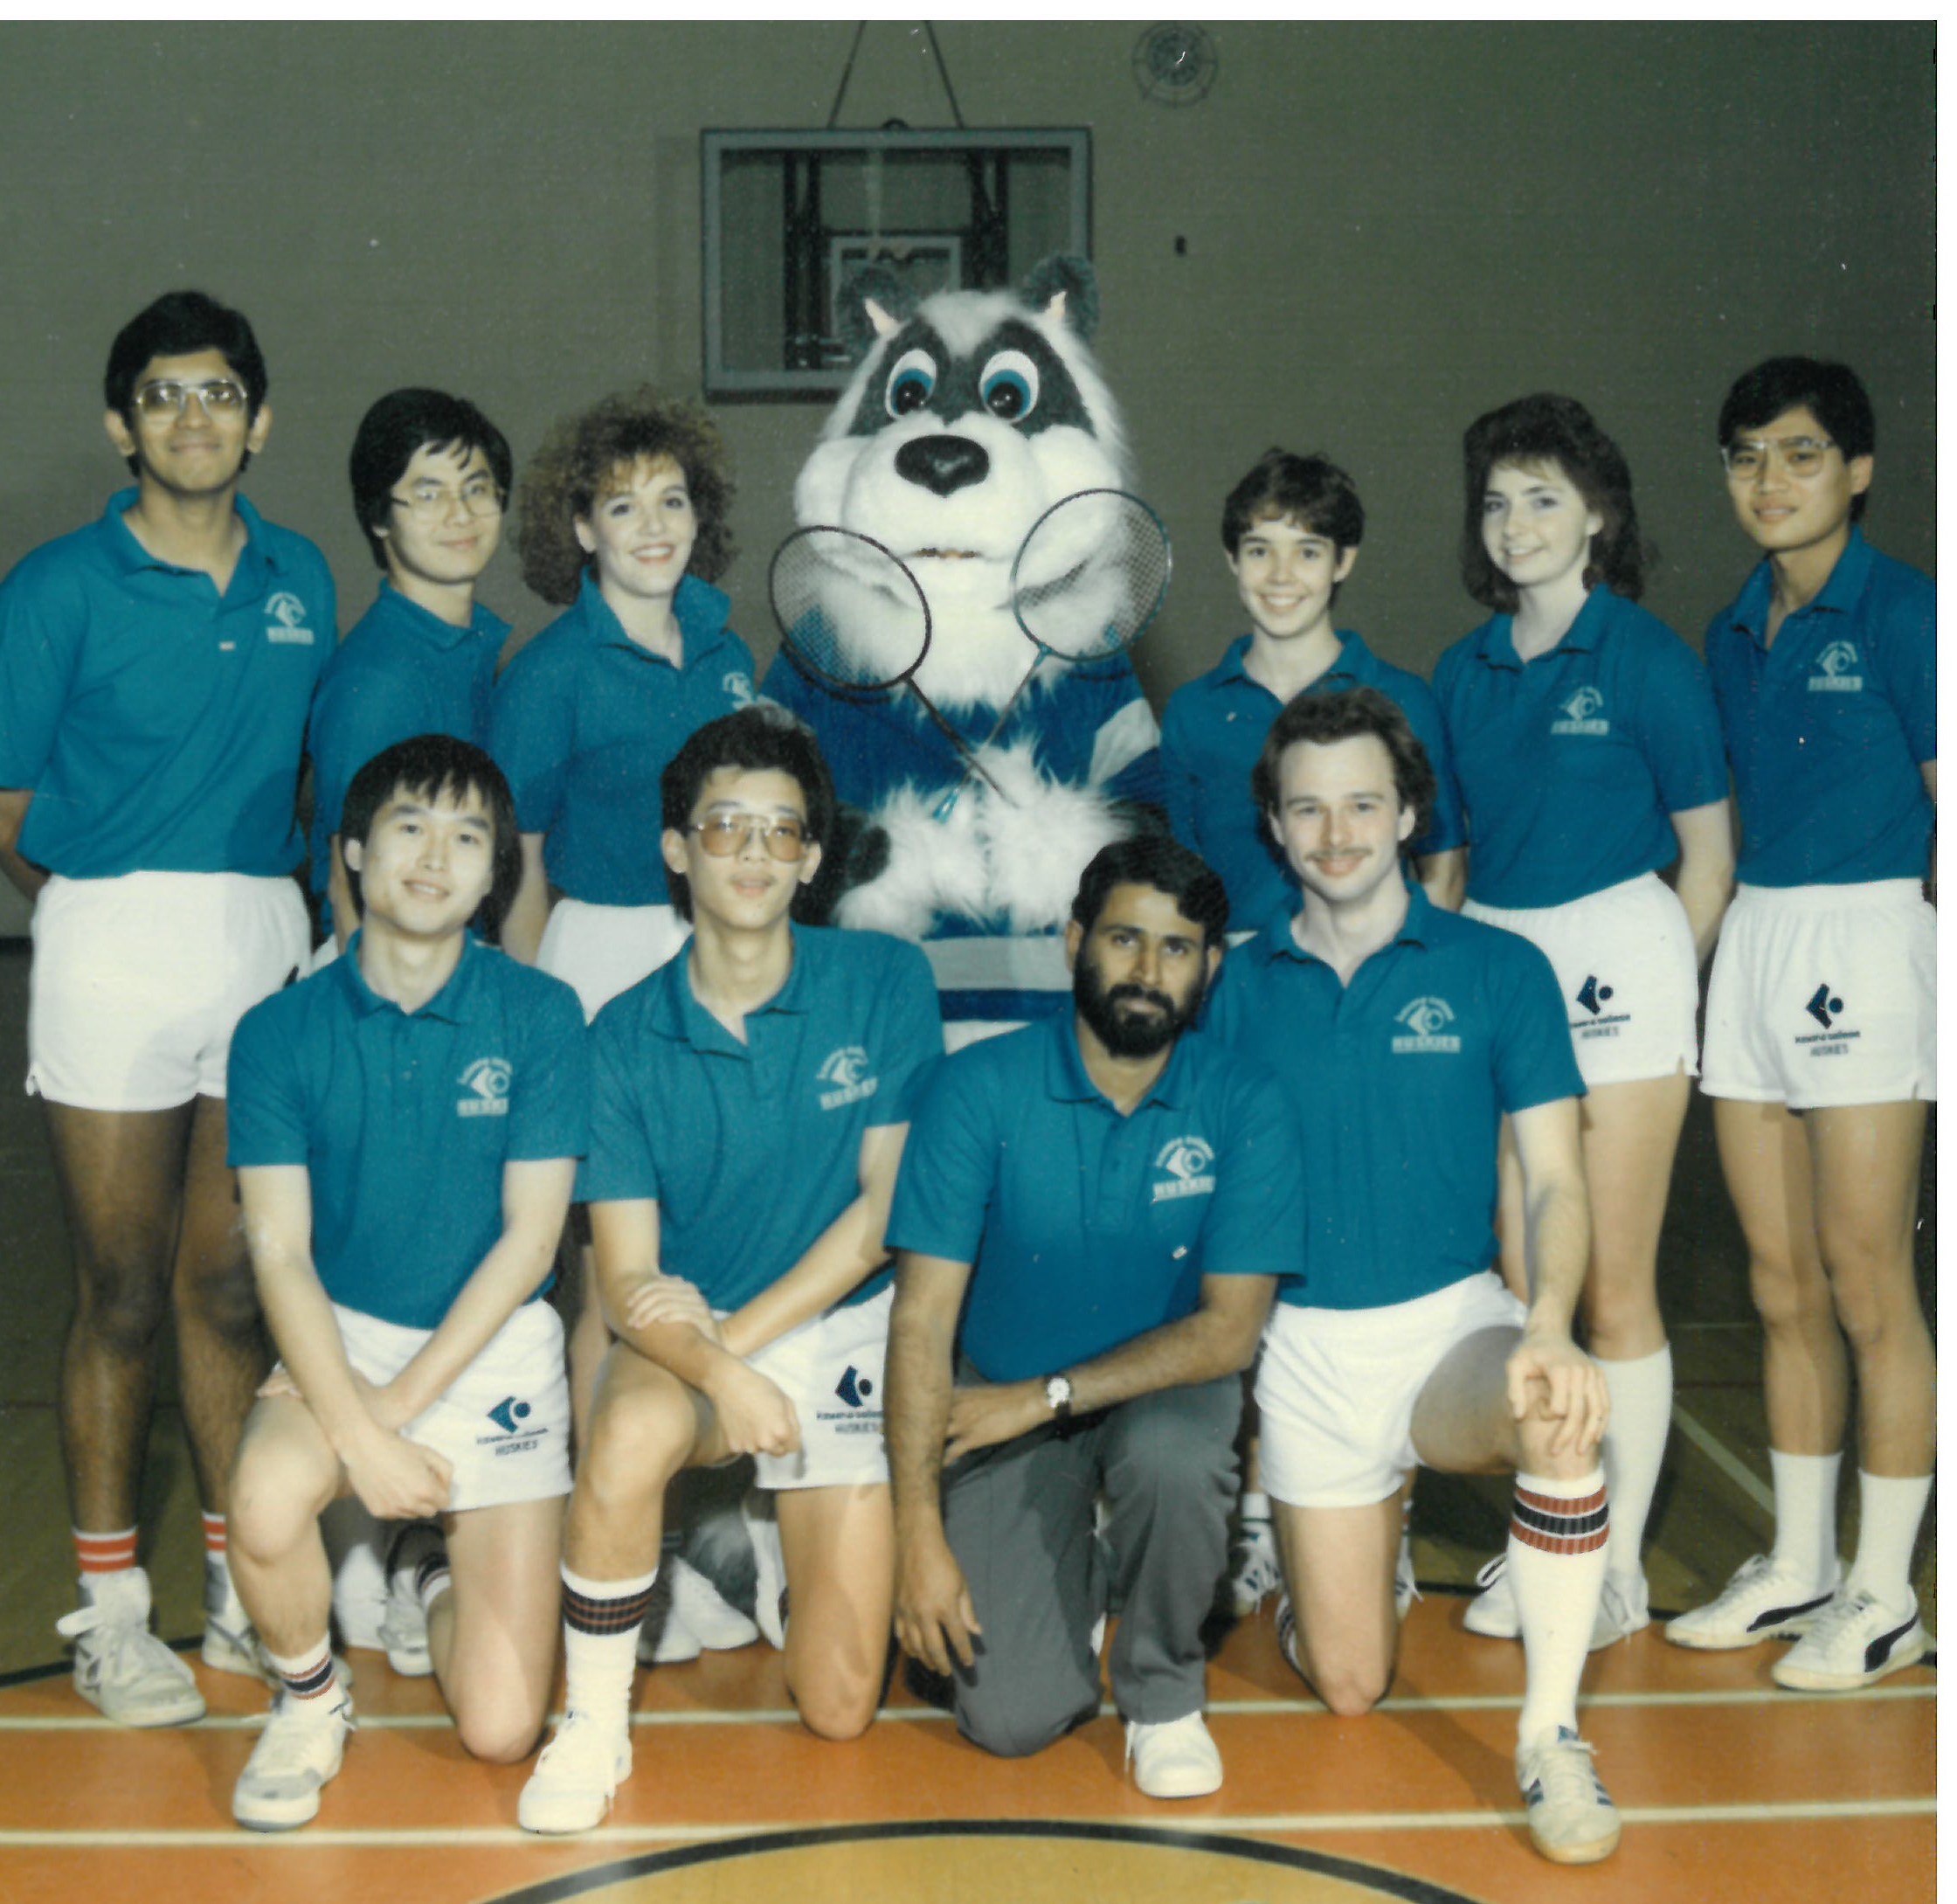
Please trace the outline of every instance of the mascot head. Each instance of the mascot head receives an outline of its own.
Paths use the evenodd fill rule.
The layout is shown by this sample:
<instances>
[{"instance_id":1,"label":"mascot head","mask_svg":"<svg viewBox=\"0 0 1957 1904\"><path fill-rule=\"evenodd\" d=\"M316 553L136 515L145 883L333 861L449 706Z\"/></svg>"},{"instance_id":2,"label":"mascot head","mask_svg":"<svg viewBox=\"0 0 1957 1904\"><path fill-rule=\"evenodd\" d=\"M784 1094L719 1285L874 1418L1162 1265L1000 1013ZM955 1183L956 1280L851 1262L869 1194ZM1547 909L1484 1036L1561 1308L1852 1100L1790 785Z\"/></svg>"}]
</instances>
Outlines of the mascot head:
<instances>
[{"instance_id":1,"label":"mascot head","mask_svg":"<svg viewBox=\"0 0 1957 1904\"><path fill-rule=\"evenodd\" d=\"M1031 527L1051 504L1081 489L1127 486L1128 465L1120 415L1087 345L1099 312L1092 268L1085 260L1055 256L1036 267L1021 292L946 292L919 301L890 271L875 266L848 280L839 303L840 330L857 365L795 488L797 522L835 525L873 537L900 556L920 582L931 608L933 638L918 683L941 706L1003 703L1023 675L1034 653L1010 613L1013 561ZM839 577L839 625L868 645L902 638L863 613L864 592Z\"/></svg>"}]
</instances>

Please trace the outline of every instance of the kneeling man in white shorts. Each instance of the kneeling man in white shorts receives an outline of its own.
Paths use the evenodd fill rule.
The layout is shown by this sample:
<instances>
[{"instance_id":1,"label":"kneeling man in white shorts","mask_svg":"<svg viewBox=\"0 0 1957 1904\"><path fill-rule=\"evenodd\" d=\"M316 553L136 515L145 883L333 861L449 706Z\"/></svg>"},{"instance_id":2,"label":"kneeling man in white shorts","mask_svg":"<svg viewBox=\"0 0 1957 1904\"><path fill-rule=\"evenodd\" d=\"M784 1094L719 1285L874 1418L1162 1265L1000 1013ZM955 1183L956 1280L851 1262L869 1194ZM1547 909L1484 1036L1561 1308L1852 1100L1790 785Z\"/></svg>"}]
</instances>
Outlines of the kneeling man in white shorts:
<instances>
[{"instance_id":1,"label":"kneeling man in white shorts","mask_svg":"<svg viewBox=\"0 0 1957 1904\"><path fill-rule=\"evenodd\" d=\"M508 785L486 752L448 736L425 735L385 750L354 777L338 832L352 896L364 922L342 959L247 1014L232 1043L230 1142L260 1298L282 1359L247 1422L232 1485L232 1571L281 1686L271 1720L233 1791L233 1816L253 1830L287 1830L315 1817L353 1722L328 1645L331 1578L318 1523L322 1509L349 1491L380 1520L440 1517L441 1535L419 1528L403 1584L421 1603L432 1666L467 1751L505 1763L525 1757L541 1733L555 1668L555 1566L570 1476L562 1329L543 1295L587 1133L589 1070L583 1017L571 989L471 937L472 919L492 931L515 890L521 862Z\"/></svg>"},{"instance_id":2,"label":"kneeling man in white shorts","mask_svg":"<svg viewBox=\"0 0 1957 1904\"><path fill-rule=\"evenodd\" d=\"M689 947L602 1009L593 1029L593 1142L577 1193L590 1207L601 1299L612 1331L566 1527L563 1574L567 1715L522 1796L519 1822L535 1832L575 1832L600 1824L633 1762L629 1723L637 1638L658 1570L666 1485L680 1470L755 1455L760 1486L774 1491L792 1619L785 1635L786 1680L806 1726L820 1737L851 1739L872 1721L887 1674L895 1551L881 1412L889 1294L883 1235L913 1100L943 1048L936 992L921 952L881 934L803 928L791 923L791 902L816 870L835 807L828 772L810 732L778 708L760 704L708 724L688 740L662 775L662 848L675 904L695 926Z\"/></svg>"},{"instance_id":3,"label":"kneeling man in white shorts","mask_svg":"<svg viewBox=\"0 0 1957 1904\"><path fill-rule=\"evenodd\" d=\"M1589 1219L1579 1135L1580 1078L1553 973L1544 953L1518 936L1435 909L1401 870L1404 843L1424 829L1435 779L1403 714L1372 689L1296 699L1275 722L1253 783L1304 900L1227 959L1210 1009L1213 1034L1276 1066L1293 1093L1302 1127L1309 1230L1304 1284L1284 1284L1268 1327L1257 1386L1265 1487L1273 1499L1287 1595L1278 1624L1287 1657L1337 1714L1362 1714L1385 1696L1399 1644L1393 1584L1406 1469L1517 1473L1508 1554L1528 1672L1516 1766L1536 1848L1555 1862L1593 1862L1615 1849L1620 1823L1576 1728L1575 1698L1603 1585L1609 1518L1599 1447L1609 1406L1601 1372L1572 1341L1571 1321L1588 1259ZM1497 1142L1507 1116L1523 1172L1530 1300L1525 1309L1494 1274Z\"/></svg>"}]
</instances>

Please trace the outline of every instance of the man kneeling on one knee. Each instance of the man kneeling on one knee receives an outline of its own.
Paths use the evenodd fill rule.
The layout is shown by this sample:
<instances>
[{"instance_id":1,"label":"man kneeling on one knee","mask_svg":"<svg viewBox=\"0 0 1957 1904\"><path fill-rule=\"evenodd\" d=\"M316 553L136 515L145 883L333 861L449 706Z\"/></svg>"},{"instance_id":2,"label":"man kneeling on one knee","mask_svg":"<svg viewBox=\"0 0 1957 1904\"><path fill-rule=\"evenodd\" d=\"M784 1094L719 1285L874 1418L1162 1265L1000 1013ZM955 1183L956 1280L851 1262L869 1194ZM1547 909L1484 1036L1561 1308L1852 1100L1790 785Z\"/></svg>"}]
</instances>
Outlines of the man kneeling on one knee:
<instances>
[{"instance_id":1,"label":"man kneeling on one knee","mask_svg":"<svg viewBox=\"0 0 1957 1904\"><path fill-rule=\"evenodd\" d=\"M1199 1635L1226 1563L1241 1385L1279 1279L1299 1266L1304 1223L1296 1123L1276 1079L1189 1028L1221 959L1227 902L1221 881L1197 856L1166 839L1107 847L1084 873L1066 936L1075 1009L947 1058L916 1116L888 1233L899 1261L885 1413L898 1533L896 1634L912 1656L952 1679L956 1718L967 1738L1003 1756L1033 1754L1098 1712L1100 1620L1118 1612L1108 1669L1139 1788L1151 1797L1199 1797L1220 1787L1223 1768L1204 1722L1206 1655Z\"/></svg>"}]
</instances>

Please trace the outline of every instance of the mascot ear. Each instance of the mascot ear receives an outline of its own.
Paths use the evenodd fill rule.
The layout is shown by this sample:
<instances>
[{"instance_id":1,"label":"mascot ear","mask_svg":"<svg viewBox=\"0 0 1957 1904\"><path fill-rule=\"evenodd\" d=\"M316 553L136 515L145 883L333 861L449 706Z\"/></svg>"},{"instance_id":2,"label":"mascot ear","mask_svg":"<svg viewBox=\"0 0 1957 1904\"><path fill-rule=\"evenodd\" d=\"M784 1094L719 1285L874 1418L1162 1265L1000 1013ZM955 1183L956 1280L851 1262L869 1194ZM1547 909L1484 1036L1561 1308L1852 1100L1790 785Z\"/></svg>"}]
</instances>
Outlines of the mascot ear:
<instances>
[{"instance_id":1,"label":"mascot ear","mask_svg":"<svg viewBox=\"0 0 1957 1904\"><path fill-rule=\"evenodd\" d=\"M916 310L919 301L915 290L888 265L870 264L846 277L837 300L836 329L852 365L861 363L880 339L890 336Z\"/></svg>"},{"instance_id":2,"label":"mascot ear","mask_svg":"<svg viewBox=\"0 0 1957 1904\"><path fill-rule=\"evenodd\" d=\"M1086 258L1055 253L1036 264L1023 287L1026 299L1048 315L1061 317L1083 343L1090 343L1099 323L1100 304L1094 267Z\"/></svg>"}]
</instances>

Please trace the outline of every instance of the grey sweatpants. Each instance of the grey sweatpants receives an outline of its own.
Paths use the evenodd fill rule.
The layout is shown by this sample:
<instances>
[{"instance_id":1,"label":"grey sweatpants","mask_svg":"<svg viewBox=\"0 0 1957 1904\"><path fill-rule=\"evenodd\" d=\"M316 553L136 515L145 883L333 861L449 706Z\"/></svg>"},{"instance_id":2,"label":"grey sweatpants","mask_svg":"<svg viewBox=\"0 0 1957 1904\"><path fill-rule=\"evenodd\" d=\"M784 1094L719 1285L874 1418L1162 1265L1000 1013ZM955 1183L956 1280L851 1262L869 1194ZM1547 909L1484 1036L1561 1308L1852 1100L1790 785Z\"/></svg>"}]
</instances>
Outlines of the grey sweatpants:
<instances>
[{"instance_id":1,"label":"grey sweatpants","mask_svg":"<svg viewBox=\"0 0 1957 1904\"><path fill-rule=\"evenodd\" d=\"M1122 1609L1109 1665L1116 1706L1125 1719L1152 1724L1179 1719L1204 1707L1206 1661L1200 1634L1227 1561L1227 1518L1237 1491L1234 1440L1241 1404L1241 1379L1235 1376L1154 1392L1058 1430L1053 1425L963 1458L946 1471L944 1520L949 1542L965 1575L981 1630L974 1667L956 1672L953 1700L959 1728L976 1743L1005 1757L1031 1755L1096 1713L1101 1672L1089 1635L1112 1596ZM1096 1494L1109 1506L1103 1541L1096 1541L1094 1521Z\"/></svg>"}]
</instances>

